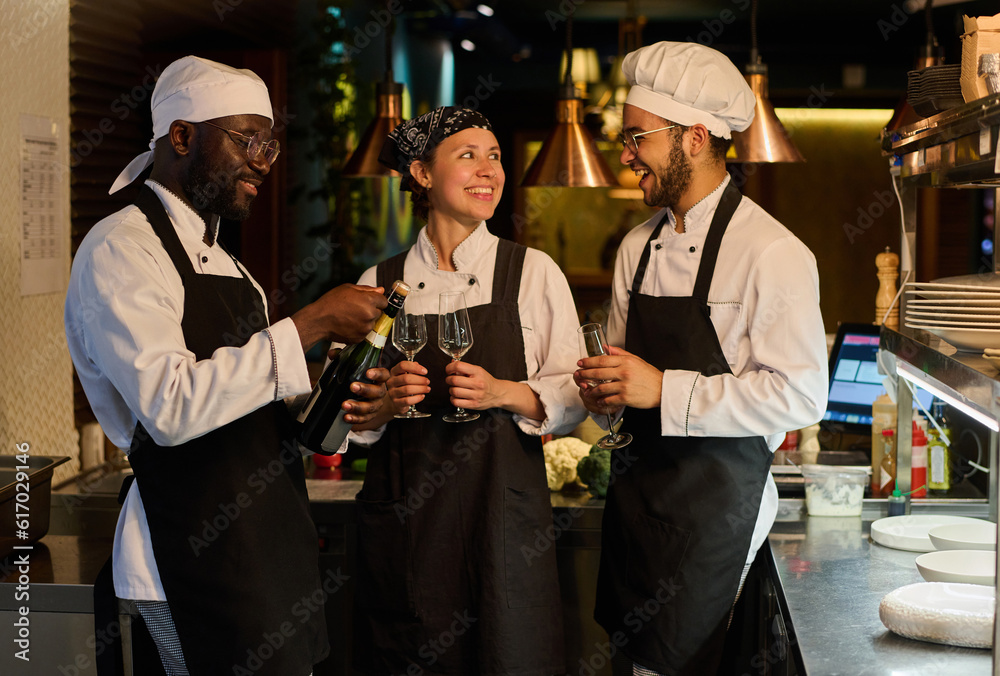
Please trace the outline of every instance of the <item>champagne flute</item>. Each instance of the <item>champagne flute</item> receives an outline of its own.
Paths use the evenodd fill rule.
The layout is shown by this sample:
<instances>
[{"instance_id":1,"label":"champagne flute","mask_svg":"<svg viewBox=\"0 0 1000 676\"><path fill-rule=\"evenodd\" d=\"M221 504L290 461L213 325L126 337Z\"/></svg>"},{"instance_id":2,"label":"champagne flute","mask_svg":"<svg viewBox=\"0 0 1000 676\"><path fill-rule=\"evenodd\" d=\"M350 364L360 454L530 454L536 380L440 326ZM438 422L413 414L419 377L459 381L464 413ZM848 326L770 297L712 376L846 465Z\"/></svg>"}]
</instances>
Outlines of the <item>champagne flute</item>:
<instances>
[{"instance_id":1,"label":"champagne flute","mask_svg":"<svg viewBox=\"0 0 1000 676\"><path fill-rule=\"evenodd\" d=\"M602 326L597 323L588 323L578 328L582 350L586 356L591 357L609 354L608 346ZM615 432L614 423L610 410L606 410L609 427L609 434L598 440L597 446L606 450L621 448L629 444L632 440L632 435L627 433L619 434ZM590 380L590 385L596 385L604 381L596 381Z\"/></svg>"},{"instance_id":2,"label":"champagne flute","mask_svg":"<svg viewBox=\"0 0 1000 676\"><path fill-rule=\"evenodd\" d=\"M473 339L464 292L447 292L440 294L439 299L438 345L441 350L451 357L453 361L460 361L462 357L473 345ZM442 419L447 422L463 422L476 420L480 417L479 413L472 411L466 411L460 407L456 407L456 412L444 415Z\"/></svg>"},{"instance_id":3,"label":"champagne flute","mask_svg":"<svg viewBox=\"0 0 1000 676\"><path fill-rule=\"evenodd\" d=\"M395 347L405 355L407 361L412 362L417 353L426 345L427 341L426 321L424 315L406 313L404 305L404 312L397 316L394 322L392 340ZM418 411L415 404L411 404L405 413L398 413L393 416L397 418L412 419L429 417L430 414Z\"/></svg>"}]
</instances>

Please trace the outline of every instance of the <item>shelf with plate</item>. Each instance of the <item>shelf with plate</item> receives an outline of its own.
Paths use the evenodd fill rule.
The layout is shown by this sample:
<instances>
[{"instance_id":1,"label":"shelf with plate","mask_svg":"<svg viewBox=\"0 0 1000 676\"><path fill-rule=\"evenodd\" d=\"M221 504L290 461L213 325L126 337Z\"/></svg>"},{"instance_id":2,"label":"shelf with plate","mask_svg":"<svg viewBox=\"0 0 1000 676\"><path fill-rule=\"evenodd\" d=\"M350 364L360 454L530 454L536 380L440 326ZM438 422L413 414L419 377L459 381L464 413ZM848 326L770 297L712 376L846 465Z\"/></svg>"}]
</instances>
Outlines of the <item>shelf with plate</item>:
<instances>
[{"instance_id":1,"label":"shelf with plate","mask_svg":"<svg viewBox=\"0 0 1000 676\"><path fill-rule=\"evenodd\" d=\"M881 142L883 154L892 157L892 178L900 203L902 214L901 251L916 252L918 188L988 188L1000 185L997 146L1000 135L1000 93L949 110L885 134ZM900 490L909 491L912 399L910 389L902 385L902 378L922 386L954 405L963 407L991 430L989 440L989 492L990 520L997 522L998 503L997 474L999 450L997 423L1000 418L1000 382L997 368L980 353L963 352L922 330L903 327L896 331L884 327L879 341L884 365L892 376L901 376L897 399L898 448L903 449L896 462ZM994 623L993 673L1000 673L1000 623ZM902 255L900 277L904 281L913 281L913 255ZM908 294L900 294L900 317L906 317ZM994 252L998 250L1000 228L994 228ZM1000 271L1000 255L994 255L993 273ZM995 201L994 223L1000 214Z\"/></svg>"}]
</instances>

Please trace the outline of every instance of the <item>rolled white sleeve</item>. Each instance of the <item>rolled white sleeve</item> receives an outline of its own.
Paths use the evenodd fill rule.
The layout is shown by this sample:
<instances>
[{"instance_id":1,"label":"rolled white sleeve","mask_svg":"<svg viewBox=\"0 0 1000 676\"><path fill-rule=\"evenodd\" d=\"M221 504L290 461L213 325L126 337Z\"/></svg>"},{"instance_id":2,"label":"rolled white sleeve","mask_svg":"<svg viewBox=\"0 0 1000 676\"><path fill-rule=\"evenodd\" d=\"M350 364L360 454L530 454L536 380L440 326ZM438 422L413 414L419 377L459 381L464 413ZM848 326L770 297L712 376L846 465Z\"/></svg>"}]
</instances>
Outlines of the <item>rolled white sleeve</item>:
<instances>
[{"instance_id":1,"label":"rolled white sleeve","mask_svg":"<svg viewBox=\"0 0 1000 676\"><path fill-rule=\"evenodd\" d=\"M526 254L519 301L529 378L524 382L538 395L546 414L545 421L535 421L516 414L513 418L522 431L531 435L564 434L575 428L586 416L573 376L580 353L578 333L579 319L567 280L553 260L548 255L530 248Z\"/></svg>"}]
</instances>

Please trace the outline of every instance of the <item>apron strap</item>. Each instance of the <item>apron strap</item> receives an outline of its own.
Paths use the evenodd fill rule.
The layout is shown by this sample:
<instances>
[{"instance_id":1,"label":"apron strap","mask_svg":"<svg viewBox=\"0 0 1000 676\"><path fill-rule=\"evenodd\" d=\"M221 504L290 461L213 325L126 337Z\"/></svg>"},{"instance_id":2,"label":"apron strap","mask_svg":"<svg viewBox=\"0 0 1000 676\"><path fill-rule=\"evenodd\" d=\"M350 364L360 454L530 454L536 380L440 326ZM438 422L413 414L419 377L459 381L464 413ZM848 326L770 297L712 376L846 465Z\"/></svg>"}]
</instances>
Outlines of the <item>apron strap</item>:
<instances>
[{"instance_id":1,"label":"apron strap","mask_svg":"<svg viewBox=\"0 0 1000 676\"><path fill-rule=\"evenodd\" d=\"M702 300L707 303L708 295L724 233L743 196L730 180L724 191L713 217L704 245L698 272L692 296Z\"/></svg>"},{"instance_id":2,"label":"apron strap","mask_svg":"<svg viewBox=\"0 0 1000 676\"><path fill-rule=\"evenodd\" d=\"M409 249L402 252L383 261L378 264L376 270L376 285L384 288L388 290L393 283L397 280L404 280L404 265Z\"/></svg>"},{"instance_id":3,"label":"apron strap","mask_svg":"<svg viewBox=\"0 0 1000 676\"><path fill-rule=\"evenodd\" d=\"M166 211L157 195L149 186L144 184L139 193L134 203L144 214L170 257L183 281L187 276L196 274L190 260L179 239Z\"/></svg>"},{"instance_id":4,"label":"apron strap","mask_svg":"<svg viewBox=\"0 0 1000 676\"><path fill-rule=\"evenodd\" d=\"M660 234L665 223L667 223L669 218L669 210L665 210L663 216L651 234L643 250L638 266L634 275L632 287L632 294L639 294L644 279L650 256L650 249L652 242L659 238Z\"/></svg>"},{"instance_id":5,"label":"apron strap","mask_svg":"<svg viewBox=\"0 0 1000 676\"><path fill-rule=\"evenodd\" d=\"M524 258L526 253L526 247L500 237L498 244L495 265L492 295L492 302L509 302L516 303L518 299Z\"/></svg>"}]
</instances>

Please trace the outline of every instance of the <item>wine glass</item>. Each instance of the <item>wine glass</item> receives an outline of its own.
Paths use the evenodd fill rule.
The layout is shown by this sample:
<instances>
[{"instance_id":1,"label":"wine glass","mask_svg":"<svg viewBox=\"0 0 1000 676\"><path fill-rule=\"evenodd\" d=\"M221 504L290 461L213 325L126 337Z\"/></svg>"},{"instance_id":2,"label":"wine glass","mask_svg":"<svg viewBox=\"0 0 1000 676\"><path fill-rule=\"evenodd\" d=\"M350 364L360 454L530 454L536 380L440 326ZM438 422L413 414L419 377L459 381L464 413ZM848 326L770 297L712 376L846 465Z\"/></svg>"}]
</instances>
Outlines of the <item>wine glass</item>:
<instances>
[{"instance_id":1,"label":"wine glass","mask_svg":"<svg viewBox=\"0 0 1000 676\"><path fill-rule=\"evenodd\" d=\"M460 361L462 357L473 345L473 339L464 292L446 292L439 295L439 310L438 343L440 349L451 357L453 361ZM447 422L463 422L476 420L480 417L479 413L472 411L466 411L460 407L456 407L456 411L443 416L443 420Z\"/></svg>"},{"instance_id":2,"label":"wine glass","mask_svg":"<svg viewBox=\"0 0 1000 676\"><path fill-rule=\"evenodd\" d=\"M426 321L424 315L406 313L404 305L404 311L394 320L392 340L395 347L406 356L406 360L412 362L417 353L426 345L427 341ZM417 411L415 404L411 404L405 413L398 413L393 416L398 418L413 419L427 417L431 414Z\"/></svg>"},{"instance_id":3,"label":"wine glass","mask_svg":"<svg viewBox=\"0 0 1000 676\"><path fill-rule=\"evenodd\" d=\"M588 323L578 329L582 351L586 356L591 357L609 354L608 346L602 326L597 323ZM597 446L606 450L621 448L629 444L632 440L632 435L627 433L619 434L615 432L614 423L610 410L606 410L609 427L609 434L598 440ZM590 380L590 385L596 385L604 381L596 381Z\"/></svg>"}]
</instances>

